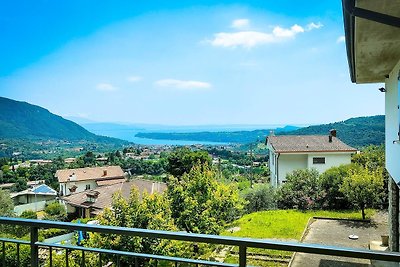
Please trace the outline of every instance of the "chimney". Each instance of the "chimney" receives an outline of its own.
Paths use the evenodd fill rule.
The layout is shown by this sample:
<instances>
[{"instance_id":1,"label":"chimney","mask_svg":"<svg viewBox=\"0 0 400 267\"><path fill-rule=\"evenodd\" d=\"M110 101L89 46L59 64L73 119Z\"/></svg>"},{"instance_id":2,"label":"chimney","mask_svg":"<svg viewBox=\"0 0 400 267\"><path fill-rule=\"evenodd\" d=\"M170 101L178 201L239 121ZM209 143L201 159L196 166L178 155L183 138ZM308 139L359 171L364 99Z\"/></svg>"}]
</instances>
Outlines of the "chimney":
<instances>
[{"instance_id":1,"label":"chimney","mask_svg":"<svg viewBox=\"0 0 400 267\"><path fill-rule=\"evenodd\" d=\"M107 176L107 170L103 170L103 176Z\"/></svg>"},{"instance_id":2,"label":"chimney","mask_svg":"<svg viewBox=\"0 0 400 267\"><path fill-rule=\"evenodd\" d=\"M332 135L331 134L327 137L329 137L329 141L331 144L332 140Z\"/></svg>"},{"instance_id":3,"label":"chimney","mask_svg":"<svg viewBox=\"0 0 400 267\"><path fill-rule=\"evenodd\" d=\"M331 129L330 131L330 135L334 137L338 136L337 135L337 130L335 129Z\"/></svg>"}]
</instances>

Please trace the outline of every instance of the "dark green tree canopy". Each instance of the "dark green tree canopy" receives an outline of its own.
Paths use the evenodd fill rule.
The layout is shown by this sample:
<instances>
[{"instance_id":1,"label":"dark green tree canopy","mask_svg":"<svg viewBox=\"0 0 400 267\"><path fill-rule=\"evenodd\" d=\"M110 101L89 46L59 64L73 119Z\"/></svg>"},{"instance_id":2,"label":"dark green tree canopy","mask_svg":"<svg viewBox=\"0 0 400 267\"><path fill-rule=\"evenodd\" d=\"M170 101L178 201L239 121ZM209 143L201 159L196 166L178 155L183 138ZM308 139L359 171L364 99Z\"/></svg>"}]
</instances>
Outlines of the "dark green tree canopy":
<instances>
[{"instance_id":1,"label":"dark green tree canopy","mask_svg":"<svg viewBox=\"0 0 400 267\"><path fill-rule=\"evenodd\" d=\"M206 151L192 151L186 147L177 149L169 155L167 159L168 161L167 171L174 176L179 177L188 172L192 169L195 164L199 163L202 165L206 164L211 165L211 159Z\"/></svg>"}]
</instances>

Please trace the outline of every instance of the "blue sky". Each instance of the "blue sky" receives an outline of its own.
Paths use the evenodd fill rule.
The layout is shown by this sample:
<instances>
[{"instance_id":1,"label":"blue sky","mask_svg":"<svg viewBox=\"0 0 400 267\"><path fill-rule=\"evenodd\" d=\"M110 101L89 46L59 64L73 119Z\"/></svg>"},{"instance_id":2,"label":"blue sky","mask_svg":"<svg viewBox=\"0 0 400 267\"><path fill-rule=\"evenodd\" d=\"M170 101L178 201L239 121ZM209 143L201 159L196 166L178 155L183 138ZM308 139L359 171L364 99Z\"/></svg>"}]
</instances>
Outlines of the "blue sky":
<instances>
[{"instance_id":1,"label":"blue sky","mask_svg":"<svg viewBox=\"0 0 400 267\"><path fill-rule=\"evenodd\" d=\"M384 114L384 96L377 89L380 85L354 85L350 81L344 43L341 1L297 1L293 0L233 1L40 1L10 1L3 3L0 12L0 95L40 105L61 116L71 116L106 122L151 123L174 125L235 124L306 124L338 121L357 116Z\"/></svg>"}]
</instances>

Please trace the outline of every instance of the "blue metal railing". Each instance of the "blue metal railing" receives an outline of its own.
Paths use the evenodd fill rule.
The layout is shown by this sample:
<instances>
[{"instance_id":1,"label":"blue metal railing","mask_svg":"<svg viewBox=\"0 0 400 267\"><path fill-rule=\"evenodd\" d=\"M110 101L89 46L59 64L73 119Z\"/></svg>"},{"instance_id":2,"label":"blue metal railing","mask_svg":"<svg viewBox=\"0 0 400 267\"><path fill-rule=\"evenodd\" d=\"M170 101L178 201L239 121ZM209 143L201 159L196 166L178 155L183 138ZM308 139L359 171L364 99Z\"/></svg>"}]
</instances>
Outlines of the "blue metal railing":
<instances>
[{"instance_id":1,"label":"blue metal railing","mask_svg":"<svg viewBox=\"0 0 400 267\"><path fill-rule=\"evenodd\" d=\"M91 252L98 253L101 267L101 254L110 254L116 257L116 266L120 266L119 261L122 256L133 257L137 263L137 259L147 259L168 261L178 263L184 263L196 265L213 266L223 266L227 267L236 266L242 267L246 266L248 248L256 248L308 253L356 258L386 261L400 262L400 253L387 252L383 252L361 249L329 246L314 244L310 244L291 242L284 242L273 240L244 238L223 236L210 235L142 229L110 226L80 224L65 222L25 219L18 218L0 217L0 224L4 224L18 226L25 226L30 228L30 240L26 241L15 239L10 239L0 238L0 241L3 245L3 251L2 260L4 265L5 251L5 243L15 243L18 251L20 245L29 245L31 266L34 267L39 267L39 248L46 248L50 250L49 260L52 267L52 248L66 249L66 264L68 267L68 251L82 251L82 266L84 266L85 258L85 252ZM236 246L239 248L239 265L223 263L218 262L150 254L136 253L132 252L68 245L61 245L39 242L38 237L39 229L51 229L49 228L62 229L109 234L162 239L185 241L197 243L203 243Z\"/></svg>"}]
</instances>

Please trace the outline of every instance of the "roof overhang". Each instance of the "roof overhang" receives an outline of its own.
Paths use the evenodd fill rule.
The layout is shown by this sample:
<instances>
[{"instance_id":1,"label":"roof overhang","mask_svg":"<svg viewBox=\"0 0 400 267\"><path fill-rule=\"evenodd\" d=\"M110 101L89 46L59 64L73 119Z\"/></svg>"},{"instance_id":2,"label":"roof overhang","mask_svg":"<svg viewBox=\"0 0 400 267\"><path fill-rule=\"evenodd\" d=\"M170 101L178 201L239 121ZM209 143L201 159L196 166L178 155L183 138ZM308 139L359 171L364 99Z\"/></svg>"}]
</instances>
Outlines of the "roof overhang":
<instances>
[{"instance_id":1,"label":"roof overhang","mask_svg":"<svg viewBox=\"0 0 400 267\"><path fill-rule=\"evenodd\" d=\"M308 154L323 153L340 154L344 154L344 153L348 154L357 153L357 150L314 150L290 151L281 151L277 150L276 153L283 154Z\"/></svg>"},{"instance_id":2,"label":"roof overhang","mask_svg":"<svg viewBox=\"0 0 400 267\"><path fill-rule=\"evenodd\" d=\"M351 81L357 83L373 83L384 82L388 75L400 59L400 0L342 0L347 54L350 71Z\"/></svg>"}]
</instances>

